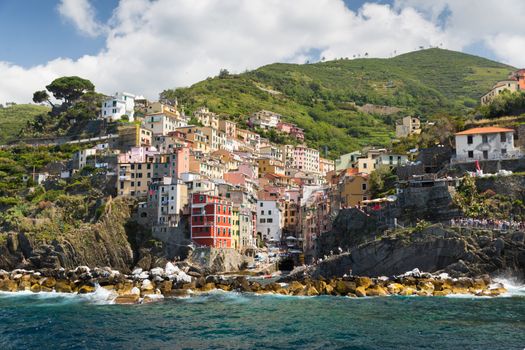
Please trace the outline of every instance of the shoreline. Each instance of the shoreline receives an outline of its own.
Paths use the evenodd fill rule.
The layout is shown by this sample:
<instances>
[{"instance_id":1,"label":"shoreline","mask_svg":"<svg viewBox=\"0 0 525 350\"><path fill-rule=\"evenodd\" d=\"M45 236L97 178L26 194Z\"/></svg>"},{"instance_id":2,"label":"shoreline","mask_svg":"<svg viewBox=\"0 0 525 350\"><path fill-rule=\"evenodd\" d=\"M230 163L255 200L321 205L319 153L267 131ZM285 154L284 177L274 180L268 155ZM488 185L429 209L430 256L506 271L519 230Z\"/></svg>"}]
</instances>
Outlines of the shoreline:
<instances>
[{"instance_id":1,"label":"shoreline","mask_svg":"<svg viewBox=\"0 0 525 350\"><path fill-rule=\"evenodd\" d=\"M199 276L169 263L163 268L156 268L146 271L135 269L132 274L126 275L109 268L89 268L82 265L73 270L64 269L35 271L15 270L8 272L0 269L0 292L22 292L30 294L53 293L68 295L97 296L97 293L116 304L138 304L156 302L168 297L191 297L216 291L235 292L242 294L294 296L310 297L319 296L340 296L352 298L397 296L410 296L437 297L452 296L493 297L504 296L509 291L504 284L486 275L475 278L462 277L452 278L445 274L435 275L420 272L416 269L399 276L370 278L365 276L350 276L314 279L304 278L283 282L260 279L249 279L244 276L233 276L217 275Z\"/></svg>"}]
</instances>

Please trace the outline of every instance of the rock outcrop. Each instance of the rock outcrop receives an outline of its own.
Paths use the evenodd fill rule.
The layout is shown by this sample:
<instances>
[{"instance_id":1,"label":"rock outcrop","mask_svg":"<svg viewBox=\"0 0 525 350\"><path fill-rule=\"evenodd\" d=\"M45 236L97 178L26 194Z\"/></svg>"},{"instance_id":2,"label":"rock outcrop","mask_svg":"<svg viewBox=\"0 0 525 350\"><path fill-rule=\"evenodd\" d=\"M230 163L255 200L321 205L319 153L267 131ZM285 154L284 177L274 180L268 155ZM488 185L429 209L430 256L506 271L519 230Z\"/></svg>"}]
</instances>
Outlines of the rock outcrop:
<instances>
[{"instance_id":1,"label":"rock outcrop","mask_svg":"<svg viewBox=\"0 0 525 350\"><path fill-rule=\"evenodd\" d=\"M198 248L192 252L192 253L188 259L188 263L194 266L208 274L220 273L237 271L241 270L243 265L253 262L253 258L245 256L233 249Z\"/></svg>"},{"instance_id":2,"label":"rock outcrop","mask_svg":"<svg viewBox=\"0 0 525 350\"><path fill-rule=\"evenodd\" d=\"M320 263L296 272L315 278L322 276L326 278L352 273L357 275L376 276L387 276L396 275L417 268L424 271L435 272L444 271L454 277L465 276L477 276L485 274L511 274L521 279L525 279L525 232L504 232L474 229L454 229L437 224L420 230L408 230L400 231L352 248L350 253L331 256Z\"/></svg>"},{"instance_id":3,"label":"rock outcrop","mask_svg":"<svg viewBox=\"0 0 525 350\"><path fill-rule=\"evenodd\" d=\"M130 231L136 230L129 222L133 204L131 200L124 198L118 198L105 205L105 211L98 221L94 223L82 223L79 227L54 233L52 240L24 232L14 233L7 233L5 241L0 246L0 269L11 270L18 268L33 269L42 269L73 268L80 265L93 266L108 266L124 272L129 270L142 256L139 251L137 241L134 247L128 236Z\"/></svg>"}]
</instances>

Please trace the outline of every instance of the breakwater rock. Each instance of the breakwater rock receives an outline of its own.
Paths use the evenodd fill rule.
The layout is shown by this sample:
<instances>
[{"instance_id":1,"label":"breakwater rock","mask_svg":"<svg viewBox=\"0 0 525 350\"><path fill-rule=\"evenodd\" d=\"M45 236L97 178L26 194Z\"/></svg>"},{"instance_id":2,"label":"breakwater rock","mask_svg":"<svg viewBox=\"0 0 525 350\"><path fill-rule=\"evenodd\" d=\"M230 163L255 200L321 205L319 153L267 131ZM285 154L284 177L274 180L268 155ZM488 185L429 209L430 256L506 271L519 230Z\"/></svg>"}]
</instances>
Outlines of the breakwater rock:
<instances>
[{"instance_id":1,"label":"breakwater rock","mask_svg":"<svg viewBox=\"0 0 525 350\"><path fill-rule=\"evenodd\" d=\"M507 291L502 284L493 282L487 275L477 278L450 278L445 273L438 276L416 271L389 278L385 277L373 278L361 276L346 276L341 278L288 280L287 282L269 282L264 280L250 279L243 276L201 275L187 266L181 267L168 263L165 268L156 268L149 270L135 269L131 275L125 275L109 268L98 268L78 267L72 271L63 269L35 271L17 270L10 272L0 270L0 291L7 292L29 291L34 293L51 292L89 294L104 290L107 300L119 304L130 304L154 302L161 300L165 297L183 297L198 293L204 293L216 290L263 294L274 294L300 296L312 296L325 295L355 297L399 295L406 296L414 295L421 296L445 296L451 294L469 294L479 296L499 296Z\"/></svg>"}]
</instances>

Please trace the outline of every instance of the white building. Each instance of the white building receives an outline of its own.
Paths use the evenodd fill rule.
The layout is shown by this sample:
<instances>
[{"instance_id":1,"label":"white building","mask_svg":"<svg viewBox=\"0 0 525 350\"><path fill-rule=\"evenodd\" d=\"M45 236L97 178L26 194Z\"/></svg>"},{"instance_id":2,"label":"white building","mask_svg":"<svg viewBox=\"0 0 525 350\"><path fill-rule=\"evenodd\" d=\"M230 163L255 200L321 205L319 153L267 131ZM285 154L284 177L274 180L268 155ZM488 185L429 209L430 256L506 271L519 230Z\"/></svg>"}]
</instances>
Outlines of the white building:
<instances>
[{"instance_id":1,"label":"white building","mask_svg":"<svg viewBox=\"0 0 525 350\"><path fill-rule=\"evenodd\" d=\"M210 127L214 129L219 129L219 121L220 121L219 117L215 113L211 112L205 107L200 107L196 112L195 110L194 116L202 125L206 127Z\"/></svg>"},{"instance_id":2,"label":"white building","mask_svg":"<svg viewBox=\"0 0 525 350\"><path fill-rule=\"evenodd\" d=\"M469 129L455 134L456 153L456 157L452 159L452 162L466 162L478 160L497 160L521 157L521 151L514 147L514 130L500 127L484 127Z\"/></svg>"},{"instance_id":3,"label":"white building","mask_svg":"<svg viewBox=\"0 0 525 350\"><path fill-rule=\"evenodd\" d=\"M251 115L249 120L252 125L257 126L264 129L276 128L278 124L281 120L281 115L277 113L264 110L256 112Z\"/></svg>"},{"instance_id":4,"label":"white building","mask_svg":"<svg viewBox=\"0 0 525 350\"><path fill-rule=\"evenodd\" d=\"M187 123L185 119L169 115L166 113L155 113L146 115L142 123L142 126L153 131L153 135L166 135L171 132L175 131L178 128L187 126Z\"/></svg>"},{"instance_id":5,"label":"white building","mask_svg":"<svg viewBox=\"0 0 525 350\"><path fill-rule=\"evenodd\" d=\"M134 100L135 96L132 94L124 92L118 92L113 96L103 101L102 106L101 114L102 118L111 121L121 120L122 116L127 115L130 121L134 121Z\"/></svg>"},{"instance_id":6,"label":"white building","mask_svg":"<svg viewBox=\"0 0 525 350\"><path fill-rule=\"evenodd\" d=\"M177 180L171 177L165 177L159 182L150 184L148 196L148 205L152 210L154 219L153 230L161 232L165 228L178 226L183 213L183 209L188 205L188 189L186 184L180 180Z\"/></svg>"},{"instance_id":7,"label":"white building","mask_svg":"<svg viewBox=\"0 0 525 350\"><path fill-rule=\"evenodd\" d=\"M281 240L283 221L283 216L279 207L278 201L272 200L259 200L257 203L257 221L256 226L257 236L264 241L277 243Z\"/></svg>"},{"instance_id":8,"label":"white building","mask_svg":"<svg viewBox=\"0 0 525 350\"><path fill-rule=\"evenodd\" d=\"M506 81L501 81L497 83L493 86L491 90L481 97L480 101L482 105L486 105L491 103L496 97L504 91L516 92L520 90L520 83L516 80L504 80Z\"/></svg>"}]
</instances>

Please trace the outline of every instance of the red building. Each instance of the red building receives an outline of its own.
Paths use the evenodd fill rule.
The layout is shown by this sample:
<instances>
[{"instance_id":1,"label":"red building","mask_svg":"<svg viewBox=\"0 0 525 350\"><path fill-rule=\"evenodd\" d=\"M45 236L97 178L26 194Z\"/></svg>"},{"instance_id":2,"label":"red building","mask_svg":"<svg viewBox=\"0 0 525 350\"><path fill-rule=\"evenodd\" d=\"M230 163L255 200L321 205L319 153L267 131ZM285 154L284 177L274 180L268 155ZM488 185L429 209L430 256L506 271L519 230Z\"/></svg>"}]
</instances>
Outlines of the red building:
<instances>
[{"instance_id":1,"label":"red building","mask_svg":"<svg viewBox=\"0 0 525 350\"><path fill-rule=\"evenodd\" d=\"M231 234L232 216L232 203L228 201L223 200L219 197L207 195L202 193L196 193L192 195L191 208L191 238L194 243L199 246L205 246L217 248L232 248L232 238Z\"/></svg>"}]
</instances>

